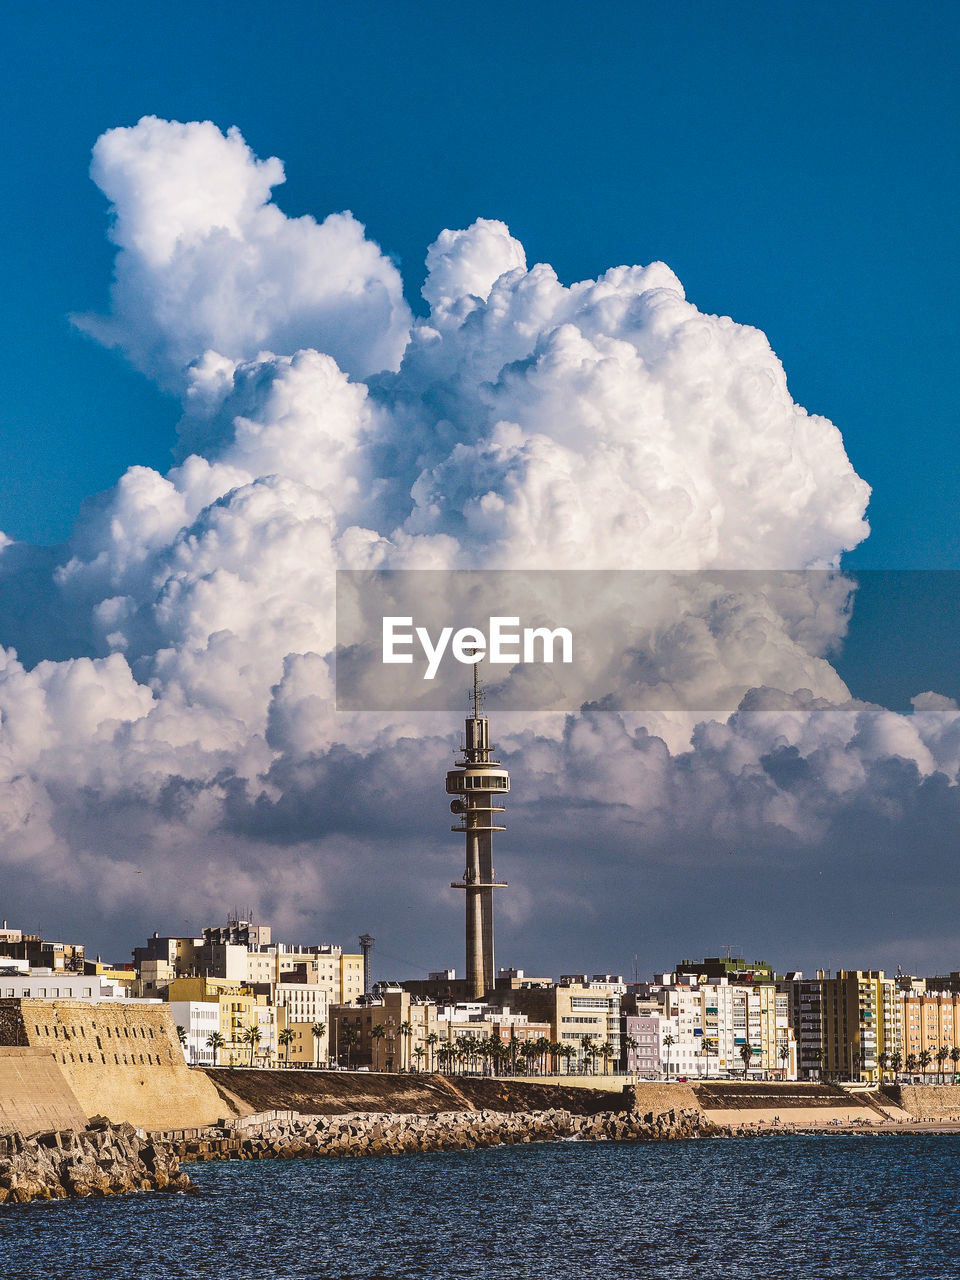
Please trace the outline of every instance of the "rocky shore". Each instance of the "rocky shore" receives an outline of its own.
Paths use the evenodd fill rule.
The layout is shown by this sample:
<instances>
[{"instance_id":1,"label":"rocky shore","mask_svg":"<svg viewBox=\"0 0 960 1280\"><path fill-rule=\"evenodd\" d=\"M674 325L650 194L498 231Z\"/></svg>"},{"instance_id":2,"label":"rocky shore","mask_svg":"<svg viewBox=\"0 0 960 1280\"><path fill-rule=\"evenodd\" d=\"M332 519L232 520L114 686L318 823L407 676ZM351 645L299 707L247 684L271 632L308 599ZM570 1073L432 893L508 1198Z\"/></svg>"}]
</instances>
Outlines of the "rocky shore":
<instances>
[{"instance_id":1,"label":"rocky shore","mask_svg":"<svg viewBox=\"0 0 960 1280\"><path fill-rule=\"evenodd\" d=\"M240 1160L362 1156L479 1149L496 1146L567 1140L594 1141L658 1141L734 1135L741 1129L713 1124L695 1110L670 1110L664 1113L614 1110L585 1115L553 1108L537 1112L509 1113L490 1110L441 1112L426 1115L376 1112L331 1116L287 1116L256 1121L249 1117L184 1133L173 1131L146 1136L129 1124L94 1123L84 1131L63 1130L29 1136L16 1133L0 1136L0 1203L111 1195L147 1190L185 1190L191 1185L179 1161Z\"/></svg>"},{"instance_id":2,"label":"rocky shore","mask_svg":"<svg viewBox=\"0 0 960 1280\"><path fill-rule=\"evenodd\" d=\"M142 1190L186 1190L190 1179L180 1170L178 1157L168 1145L142 1136L129 1124L113 1125L95 1122L84 1131L62 1130L27 1136L17 1133L0 1135L0 1203L20 1203L76 1197L117 1195Z\"/></svg>"},{"instance_id":3,"label":"rocky shore","mask_svg":"<svg viewBox=\"0 0 960 1280\"><path fill-rule=\"evenodd\" d=\"M652 1141L730 1135L735 1130L710 1123L694 1110L672 1110L660 1115L620 1110L578 1116L560 1108L528 1113L507 1113L489 1110L448 1112L420 1115L393 1113L361 1113L337 1116L302 1116L287 1122L268 1122L256 1131L238 1131L231 1125L217 1126L191 1136L170 1141L172 1150L185 1162L226 1159L251 1160L268 1158L341 1157L475 1149L495 1146L573 1139L587 1141Z\"/></svg>"}]
</instances>

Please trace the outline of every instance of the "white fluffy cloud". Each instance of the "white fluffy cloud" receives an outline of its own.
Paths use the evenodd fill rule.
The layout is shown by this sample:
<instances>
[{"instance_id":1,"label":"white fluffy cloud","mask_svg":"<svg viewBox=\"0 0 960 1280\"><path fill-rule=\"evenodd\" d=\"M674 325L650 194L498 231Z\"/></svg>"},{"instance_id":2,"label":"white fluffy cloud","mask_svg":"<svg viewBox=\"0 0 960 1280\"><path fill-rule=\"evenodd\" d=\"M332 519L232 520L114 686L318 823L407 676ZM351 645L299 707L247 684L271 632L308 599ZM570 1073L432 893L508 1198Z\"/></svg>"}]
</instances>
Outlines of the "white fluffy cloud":
<instances>
[{"instance_id":1,"label":"white fluffy cloud","mask_svg":"<svg viewBox=\"0 0 960 1280\"><path fill-rule=\"evenodd\" d=\"M236 130L147 119L98 140L92 174L110 202L117 264L109 316L84 318L83 327L183 397L179 462L166 476L135 466L81 520L51 583L79 656L25 668L8 652L0 679L0 761L7 784L0 806L0 862L40 870L52 886L85 880L128 911L210 915L239 894L288 925L316 919L291 890L300 875L351 910L365 900L356 868L393 856L400 828L417 833L396 873L437 902L446 871L421 861L444 812L423 813L449 759L444 721L335 713L332 664L335 567L748 569L829 567L866 535L867 486L851 468L837 427L793 402L782 366L760 331L697 310L668 266L614 267L598 279L565 286L494 220L441 234L427 252L429 317L412 324L397 271L350 214L288 220L269 198L284 173L278 159L257 160ZM669 724L641 705L583 711L557 733L504 723L503 748L523 778L527 802L580 806L583 837L656 842L775 832L803 847L830 830L844 804L860 803L892 760L915 788L940 773L955 782L960 764L960 717L954 704L927 694L908 717L851 701L826 656L846 625L847 593L834 577L815 590L754 598L698 583L684 599L648 613L644 657L693 699L723 697L731 713L750 684L761 686L727 722ZM375 909L387 915L392 871Z\"/></svg>"},{"instance_id":2,"label":"white fluffy cloud","mask_svg":"<svg viewBox=\"0 0 960 1280\"><path fill-rule=\"evenodd\" d=\"M362 376L396 366L405 346L410 319L398 273L349 212L332 214L319 224L310 216L290 220L271 201L271 189L285 180L279 159L257 160L235 128L224 134L211 122L182 124L146 117L134 127L109 130L96 142L91 173L113 207L111 237L118 248L109 317L80 317L81 326L107 344L117 346L142 370L175 388L182 387L188 364L211 349L232 360L248 359L267 347L286 351L315 346L331 353L350 374Z\"/></svg>"}]
</instances>

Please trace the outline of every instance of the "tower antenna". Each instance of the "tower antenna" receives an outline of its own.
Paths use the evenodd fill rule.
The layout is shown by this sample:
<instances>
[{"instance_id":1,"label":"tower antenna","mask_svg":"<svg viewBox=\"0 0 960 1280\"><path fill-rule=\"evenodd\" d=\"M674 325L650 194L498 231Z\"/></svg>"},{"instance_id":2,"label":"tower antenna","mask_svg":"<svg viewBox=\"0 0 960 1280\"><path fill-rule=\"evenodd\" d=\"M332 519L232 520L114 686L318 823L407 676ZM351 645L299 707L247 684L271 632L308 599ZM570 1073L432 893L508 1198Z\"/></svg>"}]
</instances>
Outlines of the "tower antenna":
<instances>
[{"instance_id":1,"label":"tower antenna","mask_svg":"<svg viewBox=\"0 0 960 1280\"><path fill-rule=\"evenodd\" d=\"M481 658L474 663L473 682L473 689L471 697L473 708L473 719L481 719L484 700L484 690L480 681L479 672Z\"/></svg>"},{"instance_id":2,"label":"tower antenna","mask_svg":"<svg viewBox=\"0 0 960 1280\"><path fill-rule=\"evenodd\" d=\"M463 879L451 886L465 891L466 990L469 998L480 999L495 988L493 909L493 890L507 886L496 878L492 863L492 836L505 829L498 819L504 808L502 800L509 788L509 775L499 762L491 758L488 723L483 713L483 689L480 681L478 660L474 665L473 689L468 695L473 713L465 721L465 740L458 766L446 774L446 792L454 797L449 808L460 820L451 830L465 835L466 864Z\"/></svg>"}]
</instances>

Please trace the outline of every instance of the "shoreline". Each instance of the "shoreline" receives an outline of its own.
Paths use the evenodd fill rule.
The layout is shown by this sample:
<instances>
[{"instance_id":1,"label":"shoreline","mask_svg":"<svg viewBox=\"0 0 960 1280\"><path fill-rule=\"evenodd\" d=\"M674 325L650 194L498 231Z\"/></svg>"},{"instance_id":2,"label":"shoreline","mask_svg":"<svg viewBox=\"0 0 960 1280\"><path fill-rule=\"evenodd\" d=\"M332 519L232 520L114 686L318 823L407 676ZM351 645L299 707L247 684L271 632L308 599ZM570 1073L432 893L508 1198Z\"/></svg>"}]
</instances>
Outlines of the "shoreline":
<instances>
[{"instance_id":1,"label":"shoreline","mask_svg":"<svg viewBox=\"0 0 960 1280\"><path fill-rule=\"evenodd\" d=\"M369 1112L320 1116L273 1112L226 1121L197 1130L147 1132L97 1119L86 1130L0 1135L0 1205L156 1191L190 1191L192 1184L182 1164L270 1159L349 1158L384 1155L409 1155L484 1149L499 1146L568 1142L612 1142L629 1143L697 1140L710 1138L935 1136L960 1134L960 1117L866 1120L757 1118L724 1125L696 1110L674 1108L662 1113L618 1110L578 1114L559 1108L525 1112L483 1110L437 1112L430 1114Z\"/></svg>"}]
</instances>

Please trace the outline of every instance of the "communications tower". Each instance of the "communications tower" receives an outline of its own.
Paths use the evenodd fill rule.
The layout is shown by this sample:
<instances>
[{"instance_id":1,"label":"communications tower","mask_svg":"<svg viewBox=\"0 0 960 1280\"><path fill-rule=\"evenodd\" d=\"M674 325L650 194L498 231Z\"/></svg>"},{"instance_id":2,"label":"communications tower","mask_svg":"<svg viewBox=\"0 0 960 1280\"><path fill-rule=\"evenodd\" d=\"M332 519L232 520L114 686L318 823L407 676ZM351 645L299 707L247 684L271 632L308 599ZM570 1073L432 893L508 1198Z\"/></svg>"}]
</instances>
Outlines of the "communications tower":
<instances>
[{"instance_id":1,"label":"communications tower","mask_svg":"<svg viewBox=\"0 0 960 1280\"><path fill-rule=\"evenodd\" d=\"M461 819L451 830L465 835L465 870L462 882L453 882L451 887L465 890L466 977L468 996L480 999L495 984L493 909L493 890L507 885L496 880L492 862L493 832L506 830L493 819L505 810L500 800L509 790L509 774L491 755L488 720L481 714L483 698L477 662L474 668L474 685L472 695L472 715L465 719L465 739L457 767L446 774L446 793L454 796L449 809Z\"/></svg>"}]
</instances>

